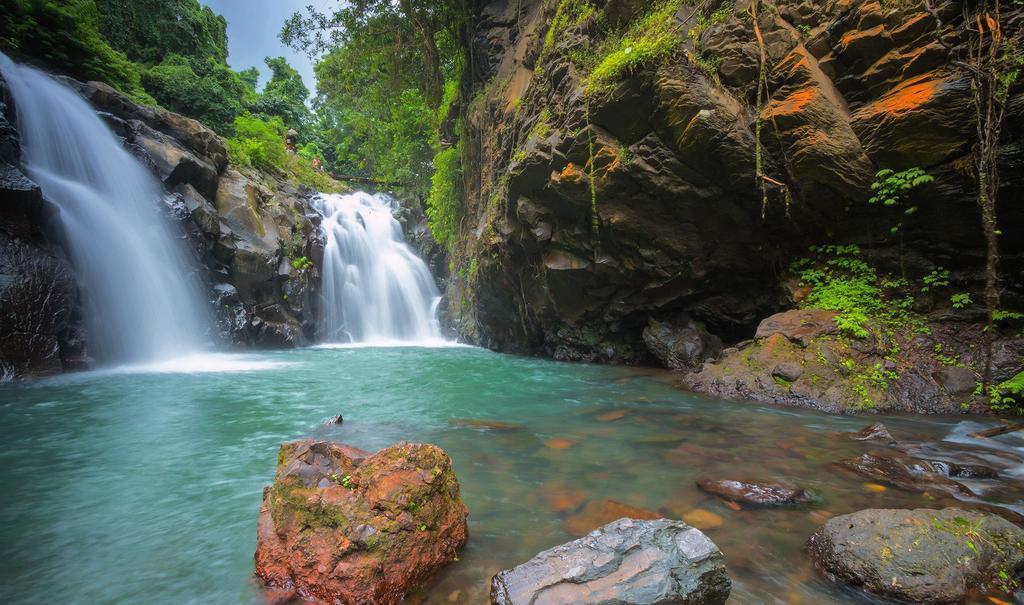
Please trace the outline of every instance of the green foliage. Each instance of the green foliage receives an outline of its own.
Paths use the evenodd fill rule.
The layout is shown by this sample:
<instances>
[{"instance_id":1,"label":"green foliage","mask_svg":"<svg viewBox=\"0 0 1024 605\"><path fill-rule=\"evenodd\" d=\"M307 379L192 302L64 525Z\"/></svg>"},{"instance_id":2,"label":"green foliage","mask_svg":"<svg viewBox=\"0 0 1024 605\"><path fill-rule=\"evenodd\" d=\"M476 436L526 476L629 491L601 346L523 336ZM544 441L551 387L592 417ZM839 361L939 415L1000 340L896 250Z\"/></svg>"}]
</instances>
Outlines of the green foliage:
<instances>
[{"instance_id":1,"label":"green foliage","mask_svg":"<svg viewBox=\"0 0 1024 605\"><path fill-rule=\"evenodd\" d=\"M179 55L169 55L160 63L143 73L143 82L147 91L163 106L171 110L194 118L223 134L230 134L235 119L257 95L244 78L213 58L197 59Z\"/></svg>"},{"instance_id":2,"label":"green foliage","mask_svg":"<svg viewBox=\"0 0 1024 605\"><path fill-rule=\"evenodd\" d=\"M140 68L134 64L122 53L112 47L100 32L101 16L93 0L6 0L0 13L0 48L17 59L29 60L66 73L78 79L104 81L141 102L153 103L141 86Z\"/></svg>"},{"instance_id":3,"label":"green foliage","mask_svg":"<svg viewBox=\"0 0 1024 605\"><path fill-rule=\"evenodd\" d=\"M291 260L290 265L295 269L300 272L305 272L313 268L313 262L305 256L300 256Z\"/></svg>"},{"instance_id":4,"label":"green foliage","mask_svg":"<svg viewBox=\"0 0 1024 605\"><path fill-rule=\"evenodd\" d=\"M792 264L791 271L799 276L801 284L810 287L811 291L801 303L801 307L826 309L838 312L836 323L841 333L856 338L865 338L869 335L868 326L873 322L892 327L915 323L911 311L913 300L905 291L908 285L905 281L881 276L862 257L858 245L843 246L815 246L810 249L816 258L804 258Z\"/></svg>"},{"instance_id":5,"label":"green foliage","mask_svg":"<svg viewBox=\"0 0 1024 605\"><path fill-rule=\"evenodd\" d=\"M427 214L432 233L436 241L451 250L457 240L462 209L462 187L461 144L439 152L434 160L434 173L431 180L431 187L427 203Z\"/></svg>"},{"instance_id":6,"label":"green foliage","mask_svg":"<svg viewBox=\"0 0 1024 605\"><path fill-rule=\"evenodd\" d=\"M96 0L102 19L101 31L110 44L134 61L149 65L160 63L167 55L179 55L202 61L210 59L220 64L225 64L228 52L225 19L207 7L201 5L198 0Z\"/></svg>"},{"instance_id":7,"label":"green foliage","mask_svg":"<svg viewBox=\"0 0 1024 605\"><path fill-rule=\"evenodd\" d=\"M967 307L973 303L970 293L958 293L951 296L950 300L954 309L962 309Z\"/></svg>"},{"instance_id":8,"label":"green foliage","mask_svg":"<svg viewBox=\"0 0 1024 605\"><path fill-rule=\"evenodd\" d=\"M923 278L924 285L921 289L922 294L928 292L932 289L937 289L946 287L950 285L950 279L951 275L949 270L939 266Z\"/></svg>"},{"instance_id":9,"label":"green foliage","mask_svg":"<svg viewBox=\"0 0 1024 605\"><path fill-rule=\"evenodd\" d=\"M596 93L606 90L623 75L643 66L653 65L666 58L679 43L679 28L674 18L679 6L679 0L661 0L652 10L629 26L625 33L620 36L610 36L601 48L596 65L587 78L587 93Z\"/></svg>"},{"instance_id":10,"label":"green foliage","mask_svg":"<svg viewBox=\"0 0 1024 605\"><path fill-rule=\"evenodd\" d=\"M561 0L556 9L555 15L546 33L541 55L542 58L552 51L557 41L568 28L578 26L585 22L596 14L596 10L592 4L586 0Z\"/></svg>"},{"instance_id":11,"label":"green foliage","mask_svg":"<svg viewBox=\"0 0 1024 605\"><path fill-rule=\"evenodd\" d=\"M876 173L876 180L871 186L874 195L867 201L871 204L880 203L885 206L903 206L903 214L907 217L917 212L917 206L908 204L910 193L915 188L934 181L933 177L920 168L915 167L904 171L896 172L890 169L883 169ZM902 221L891 229L894 234L902 228Z\"/></svg>"},{"instance_id":12,"label":"green foliage","mask_svg":"<svg viewBox=\"0 0 1024 605\"><path fill-rule=\"evenodd\" d=\"M317 156L309 154L311 147L306 147L307 157L297 154L289 154L285 146L284 137L287 128L282 119L275 116L265 120L247 113L234 119L233 126L236 135L227 140L227 145L232 162L240 166L251 167L274 174L318 191L330 192L339 190L338 184L323 172L313 168L311 162Z\"/></svg>"},{"instance_id":13,"label":"green foliage","mask_svg":"<svg viewBox=\"0 0 1024 605\"><path fill-rule=\"evenodd\" d=\"M300 74L288 64L284 57L269 58L265 58L265 64L271 69L272 75L261 95L251 105L252 112L269 117L280 117L288 127L298 129L302 127L308 119L309 111L305 104L310 92L303 82Z\"/></svg>"}]
</instances>

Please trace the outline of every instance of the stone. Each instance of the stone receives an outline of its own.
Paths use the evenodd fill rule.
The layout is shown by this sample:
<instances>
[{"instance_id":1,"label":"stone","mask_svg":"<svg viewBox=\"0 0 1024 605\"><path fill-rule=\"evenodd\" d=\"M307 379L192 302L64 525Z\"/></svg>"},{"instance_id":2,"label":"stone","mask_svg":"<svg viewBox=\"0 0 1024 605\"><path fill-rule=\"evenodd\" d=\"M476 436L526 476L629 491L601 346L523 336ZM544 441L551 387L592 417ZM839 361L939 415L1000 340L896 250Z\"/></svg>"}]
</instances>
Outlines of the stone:
<instances>
[{"instance_id":1,"label":"stone","mask_svg":"<svg viewBox=\"0 0 1024 605\"><path fill-rule=\"evenodd\" d=\"M885 425L881 423L874 423L863 428L857 432L850 434L851 438L860 441L871 441L889 445L896 445L897 443Z\"/></svg>"},{"instance_id":2,"label":"stone","mask_svg":"<svg viewBox=\"0 0 1024 605\"><path fill-rule=\"evenodd\" d=\"M454 426L460 426L484 431L503 432L514 432L521 431L526 428L522 425L508 422L480 419L453 419L448 422Z\"/></svg>"},{"instance_id":3,"label":"stone","mask_svg":"<svg viewBox=\"0 0 1024 605\"><path fill-rule=\"evenodd\" d=\"M704 509L696 508L686 512L683 516L683 520L688 523L702 530L706 530L717 529L725 523L721 516Z\"/></svg>"},{"instance_id":4,"label":"stone","mask_svg":"<svg viewBox=\"0 0 1024 605\"><path fill-rule=\"evenodd\" d=\"M281 445L274 483L265 489L257 528L256 574L269 589L316 603L370 603L392 605L399 603L413 590L424 585L439 569L457 559L457 552L467 543L467 514L449 456L438 447L425 444L399 443L372 454L357 448L326 441L305 440Z\"/></svg>"},{"instance_id":5,"label":"stone","mask_svg":"<svg viewBox=\"0 0 1024 605\"><path fill-rule=\"evenodd\" d=\"M803 374L804 370L798 363L792 362L784 362L775 366L775 367L772 371L772 376L787 382L796 382Z\"/></svg>"},{"instance_id":6,"label":"stone","mask_svg":"<svg viewBox=\"0 0 1024 605\"><path fill-rule=\"evenodd\" d=\"M937 490L956 496L973 496L971 490L962 484L948 478L943 468L930 462L894 452L888 453L867 453L855 458L839 461L837 465L874 481L891 485L909 491L920 493Z\"/></svg>"},{"instance_id":7,"label":"stone","mask_svg":"<svg viewBox=\"0 0 1024 605\"><path fill-rule=\"evenodd\" d=\"M697 481L698 488L706 492L734 502L765 506L774 506L791 505L807 503L814 500L813 495L807 491L793 486L775 482L755 481L742 481L730 479L717 479L702 478Z\"/></svg>"},{"instance_id":8,"label":"stone","mask_svg":"<svg viewBox=\"0 0 1024 605\"><path fill-rule=\"evenodd\" d=\"M780 334L791 341L805 347L814 339L821 336L834 334L838 331L835 322L836 312L816 309L802 309L787 311L773 315L761 321L755 334L755 339L765 339L776 334Z\"/></svg>"},{"instance_id":9,"label":"stone","mask_svg":"<svg viewBox=\"0 0 1024 605\"><path fill-rule=\"evenodd\" d=\"M970 395L974 390L978 380L974 372L968 368L956 366L944 366L934 372L932 376L937 383L950 395L957 396Z\"/></svg>"},{"instance_id":10,"label":"stone","mask_svg":"<svg viewBox=\"0 0 1024 605\"><path fill-rule=\"evenodd\" d=\"M637 519L658 519L660 515L651 511L612 500L590 500L578 511L567 518L564 522L564 527L568 533L579 536L584 535L616 519L627 517Z\"/></svg>"},{"instance_id":11,"label":"stone","mask_svg":"<svg viewBox=\"0 0 1024 605\"><path fill-rule=\"evenodd\" d=\"M670 321L663 322L650 318L643 332L643 339L651 353L667 368L678 370L690 370L699 368L704 361L719 356L724 346L721 340L707 331L702 325L687 316Z\"/></svg>"},{"instance_id":12,"label":"stone","mask_svg":"<svg viewBox=\"0 0 1024 605\"><path fill-rule=\"evenodd\" d=\"M858 586L875 595L907 602L931 604L964 602L969 592L979 591L996 595L1006 595L1005 587L1024 570L1024 530L996 515L952 509L870 509L832 518L810 537L807 544L811 557L817 566L837 581Z\"/></svg>"},{"instance_id":13,"label":"stone","mask_svg":"<svg viewBox=\"0 0 1024 605\"><path fill-rule=\"evenodd\" d=\"M724 564L724 557L716 545L699 530L678 521L664 519L642 520L623 518L608 524L577 540L545 551L523 564L495 575L491 582L490 600L493 605L589 605L625 603L633 605L713 605L725 603L731 590L731 583Z\"/></svg>"}]
</instances>

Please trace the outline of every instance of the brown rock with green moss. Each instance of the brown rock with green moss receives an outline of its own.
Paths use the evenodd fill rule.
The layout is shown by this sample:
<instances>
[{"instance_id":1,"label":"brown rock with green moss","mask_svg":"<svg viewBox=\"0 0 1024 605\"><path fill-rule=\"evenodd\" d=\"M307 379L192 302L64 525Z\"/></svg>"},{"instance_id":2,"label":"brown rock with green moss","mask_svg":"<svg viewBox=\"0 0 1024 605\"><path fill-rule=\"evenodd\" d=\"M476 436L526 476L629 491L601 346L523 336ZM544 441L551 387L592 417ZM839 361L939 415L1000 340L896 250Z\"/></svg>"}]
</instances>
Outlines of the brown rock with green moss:
<instances>
[{"instance_id":1,"label":"brown rock with green moss","mask_svg":"<svg viewBox=\"0 0 1024 605\"><path fill-rule=\"evenodd\" d=\"M270 590L313 602L384 605L398 603L414 589L424 584L436 571L455 560L468 539L467 514L449 456L435 445L399 443L372 454L353 447L325 441L306 440L281 445L274 484L265 489L257 530L256 574Z\"/></svg>"}]
</instances>

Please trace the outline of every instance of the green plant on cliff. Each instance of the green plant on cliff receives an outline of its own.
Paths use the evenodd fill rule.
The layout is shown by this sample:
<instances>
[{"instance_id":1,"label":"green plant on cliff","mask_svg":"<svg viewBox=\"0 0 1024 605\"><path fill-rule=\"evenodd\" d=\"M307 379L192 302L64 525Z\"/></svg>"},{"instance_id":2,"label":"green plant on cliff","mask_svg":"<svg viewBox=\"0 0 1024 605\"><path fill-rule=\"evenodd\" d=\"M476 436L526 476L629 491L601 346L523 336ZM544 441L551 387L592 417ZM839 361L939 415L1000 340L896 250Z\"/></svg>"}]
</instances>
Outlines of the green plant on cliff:
<instances>
[{"instance_id":1,"label":"green plant on cliff","mask_svg":"<svg viewBox=\"0 0 1024 605\"><path fill-rule=\"evenodd\" d=\"M856 338L865 338L869 336L868 328L873 324L886 328L917 327L917 318L912 314L913 299L907 292L908 284L903 280L880 276L876 270L863 259L860 248L856 245L836 246L812 246L813 258L805 258L795 262L790 269L810 291L799 305L805 308L818 308L837 312L836 324L842 334Z\"/></svg>"},{"instance_id":2,"label":"green plant on cliff","mask_svg":"<svg viewBox=\"0 0 1024 605\"><path fill-rule=\"evenodd\" d=\"M436 241L451 250L458 238L459 222L462 212L462 197L461 190L462 184L461 145L456 145L438 153L434 159L434 173L431 179L431 186L426 209L430 227Z\"/></svg>"},{"instance_id":3,"label":"green plant on cliff","mask_svg":"<svg viewBox=\"0 0 1024 605\"><path fill-rule=\"evenodd\" d=\"M586 81L588 93L599 93L608 89L625 74L643 66L653 65L666 58L679 44L680 28L674 17L680 6L680 0L664 0L655 4L653 8L643 16L632 23L623 34L610 36L600 48L596 65L590 73Z\"/></svg>"},{"instance_id":4,"label":"green plant on cliff","mask_svg":"<svg viewBox=\"0 0 1024 605\"><path fill-rule=\"evenodd\" d=\"M592 4L585 0L560 0L553 18L546 33L541 55L541 63L544 57L554 49L557 41L569 27L580 25L596 14L596 10Z\"/></svg>"}]
</instances>

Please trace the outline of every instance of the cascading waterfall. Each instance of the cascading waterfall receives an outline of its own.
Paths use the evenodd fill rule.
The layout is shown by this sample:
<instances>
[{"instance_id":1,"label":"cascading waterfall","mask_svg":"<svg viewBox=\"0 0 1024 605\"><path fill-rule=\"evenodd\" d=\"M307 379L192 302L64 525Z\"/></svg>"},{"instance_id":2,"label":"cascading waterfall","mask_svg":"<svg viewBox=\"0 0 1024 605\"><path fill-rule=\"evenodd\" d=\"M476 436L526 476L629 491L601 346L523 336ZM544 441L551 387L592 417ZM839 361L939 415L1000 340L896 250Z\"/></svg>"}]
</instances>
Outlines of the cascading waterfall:
<instances>
[{"instance_id":1,"label":"cascading waterfall","mask_svg":"<svg viewBox=\"0 0 1024 605\"><path fill-rule=\"evenodd\" d=\"M25 171L41 188L45 198L59 208L62 233L76 271L83 298L91 353L103 362L134 362L166 359L197 351L202 345L205 312L196 291L189 282L190 261L181 242L175 240L169 223L157 207L161 194L160 185L142 165L126 151L89 104L74 91L43 72L15 63L0 53L0 69L14 100Z\"/></svg>"},{"instance_id":2,"label":"cascading waterfall","mask_svg":"<svg viewBox=\"0 0 1024 605\"><path fill-rule=\"evenodd\" d=\"M393 216L394 201L386 196L358 192L349 195L321 194L316 206L324 217L322 224L327 239L323 264L320 334L322 340L329 343L373 343L437 341L441 339L434 313L441 296L425 263L405 244L400 224Z\"/></svg>"}]
</instances>

